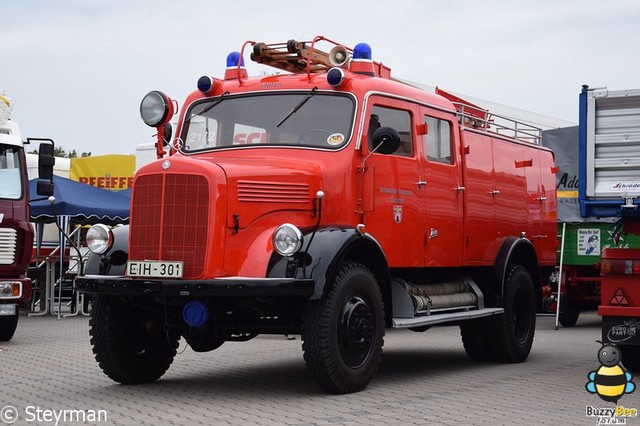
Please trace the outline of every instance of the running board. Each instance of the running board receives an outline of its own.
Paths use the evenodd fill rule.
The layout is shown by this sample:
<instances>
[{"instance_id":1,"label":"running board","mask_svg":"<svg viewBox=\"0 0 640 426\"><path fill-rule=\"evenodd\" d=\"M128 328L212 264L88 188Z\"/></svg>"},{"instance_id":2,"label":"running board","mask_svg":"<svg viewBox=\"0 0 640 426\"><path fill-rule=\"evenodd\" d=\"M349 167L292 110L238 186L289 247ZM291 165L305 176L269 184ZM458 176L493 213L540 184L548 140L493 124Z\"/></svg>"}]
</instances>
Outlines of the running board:
<instances>
[{"instance_id":1,"label":"running board","mask_svg":"<svg viewBox=\"0 0 640 426\"><path fill-rule=\"evenodd\" d=\"M462 311L445 314L441 314L424 316L420 316L413 318L394 318L392 324L392 328L409 328L433 325L461 320L466 320L496 315L505 313L503 308L485 308L483 309L466 311Z\"/></svg>"}]
</instances>

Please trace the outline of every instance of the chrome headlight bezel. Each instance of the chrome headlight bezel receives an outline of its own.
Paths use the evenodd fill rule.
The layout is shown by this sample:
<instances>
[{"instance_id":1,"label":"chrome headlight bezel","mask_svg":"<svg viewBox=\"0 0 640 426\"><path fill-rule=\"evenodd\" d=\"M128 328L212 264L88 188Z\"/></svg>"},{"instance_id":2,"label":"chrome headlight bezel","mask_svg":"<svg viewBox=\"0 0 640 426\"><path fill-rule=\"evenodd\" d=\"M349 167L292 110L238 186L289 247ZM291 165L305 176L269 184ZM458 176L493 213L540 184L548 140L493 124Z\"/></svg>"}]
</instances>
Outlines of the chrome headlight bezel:
<instances>
[{"instance_id":1,"label":"chrome headlight bezel","mask_svg":"<svg viewBox=\"0 0 640 426\"><path fill-rule=\"evenodd\" d=\"M285 223L281 225L274 231L272 240L275 251L282 256L287 257L293 256L301 250L303 242L303 237L302 232L294 225L289 223Z\"/></svg>"},{"instance_id":2,"label":"chrome headlight bezel","mask_svg":"<svg viewBox=\"0 0 640 426\"><path fill-rule=\"evenodd\" d=\"M143 121L150 127L155 127L164 123L169 117L172 104L170 99L162 92L154 90L146 94L143 98L140 105L140 114Z\"/></svg>"},{"instance_id":3,"label":"chrome headlight bezel","mask_svg":"<svg viewBox=\"0 0 640 426\"><path fill-rule=\"evenodd\" d=\"M99 255L103 254L109 250L110 250L113 245L114 240L113 233L110 228L103 224L97 224L88 229L86 236L86 240L87 246L92 253Z\"/></svg>"}]
</instances>

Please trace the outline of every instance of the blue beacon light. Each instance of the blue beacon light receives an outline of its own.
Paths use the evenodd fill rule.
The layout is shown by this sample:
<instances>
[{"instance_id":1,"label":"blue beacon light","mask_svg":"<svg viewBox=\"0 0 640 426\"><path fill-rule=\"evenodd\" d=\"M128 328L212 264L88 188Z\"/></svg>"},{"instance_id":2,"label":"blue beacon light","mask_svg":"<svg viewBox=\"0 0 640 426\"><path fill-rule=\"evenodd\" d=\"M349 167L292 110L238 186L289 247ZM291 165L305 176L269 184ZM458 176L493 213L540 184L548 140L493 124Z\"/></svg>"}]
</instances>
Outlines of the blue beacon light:
<instances>
[{"instance_id":1,"label":"blue beacon light","mask_svg":"<svg viewBox=\"0 0 640 426\"><path fill-rule=\"evenodd\" d=\"M228 54L227 59L227 68L232 67L237 67L239 62L241 67L244 67L244 59L241 57L239 52L232 52Z\"/></svg>"},{"instance_id":2,"label":"blue beacon light","mask_svg":"<svg viewBox=\"0 0 640 426\"><path fill-rule=\"evenodd\" d=\"M376 75L374 68L374 64L372 60L372 53L371 48L368 44L364 43L358 43L353 50L353 58L350 63L349 70L355 73L363 75L374 76Z\"/></svg>"},{"instance_id":3,"label":"blue beacon light","mask_svg":"<svg viewBox=\"0 0 640 426\"><path fill-rule=\"evenodd\" d=\"M354 47L353 54L353 60L359 60L372 61L372 53L371 48L368 44L364 43L359 43Z\"/></svg>"},{"instance_id":4,"label":"blue beacon light","mask_svg":"<svg viewBox=\"0 0 640 426\"><path fill-rule=\"evenodd\" d=\"M246 69L244 65L244 60L239 52L232 52L228 54L226 61L227 65L225 73L225 80L236 79L242 80L248 77Z\"/></svg>"}]
</instances>

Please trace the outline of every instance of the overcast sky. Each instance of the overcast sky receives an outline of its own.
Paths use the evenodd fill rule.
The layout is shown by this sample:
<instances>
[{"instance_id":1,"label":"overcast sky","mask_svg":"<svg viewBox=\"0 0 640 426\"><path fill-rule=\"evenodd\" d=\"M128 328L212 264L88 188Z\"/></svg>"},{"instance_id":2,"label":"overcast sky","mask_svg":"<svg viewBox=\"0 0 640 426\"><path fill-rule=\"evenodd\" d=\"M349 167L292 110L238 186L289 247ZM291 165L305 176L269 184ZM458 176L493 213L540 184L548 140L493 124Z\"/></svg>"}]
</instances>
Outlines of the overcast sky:
<instances>
[{"instance_id":1,"label":"overcast sky","mask_svg":"<svg viewBox=\"0 0 640 426\"><path fill-rule=\"evenodd\" d=\"M640 2L635 0L529 1L473 1L381 0L330 2L279 1L131 0L0 0L0 86L14 102L13 120L21 125L23 136L49 137L67 150L97 154L132 154L139 143L153 142L154 129L147 127L139 117L139 102L147 92L158 88L182 104L201 75L223 76L227 53L240 50L244 41L284 42L289 39L310 40L318 34L352 47L360 41L371 45L375 60L391 67L393 76L577 123L578 94L583 83L595 87L606 86L610 89L640 89ZM244 55L250 75L257 75L263 69L251 63L248 52Z\"/></svg>"}]
</instances>

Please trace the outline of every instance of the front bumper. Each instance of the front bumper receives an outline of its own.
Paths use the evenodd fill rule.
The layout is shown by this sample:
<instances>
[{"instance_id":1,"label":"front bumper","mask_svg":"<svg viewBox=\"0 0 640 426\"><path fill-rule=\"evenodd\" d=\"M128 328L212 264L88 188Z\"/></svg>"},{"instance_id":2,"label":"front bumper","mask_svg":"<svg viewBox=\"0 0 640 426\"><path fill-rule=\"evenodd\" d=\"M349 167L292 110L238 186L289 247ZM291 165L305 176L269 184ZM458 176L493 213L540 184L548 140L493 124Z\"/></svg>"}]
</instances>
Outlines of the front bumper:
<instances>
[{"instance_id":1,"label":"front bumper","mask_svg":"<svg viewBox=\"0 0 640 426\"><path fill-rule=\"evenodd\" d=\"M226 277L218 279L202 280L169 280L147 279L134 279L122 276L109 276L88 275L75 278L75 284L77 289L80 293L143 296L205 297L209 296L226 297L251 296L297 296L310 297L314 291L315 281L310 279Z\"/></svg>"}]
</instances>

